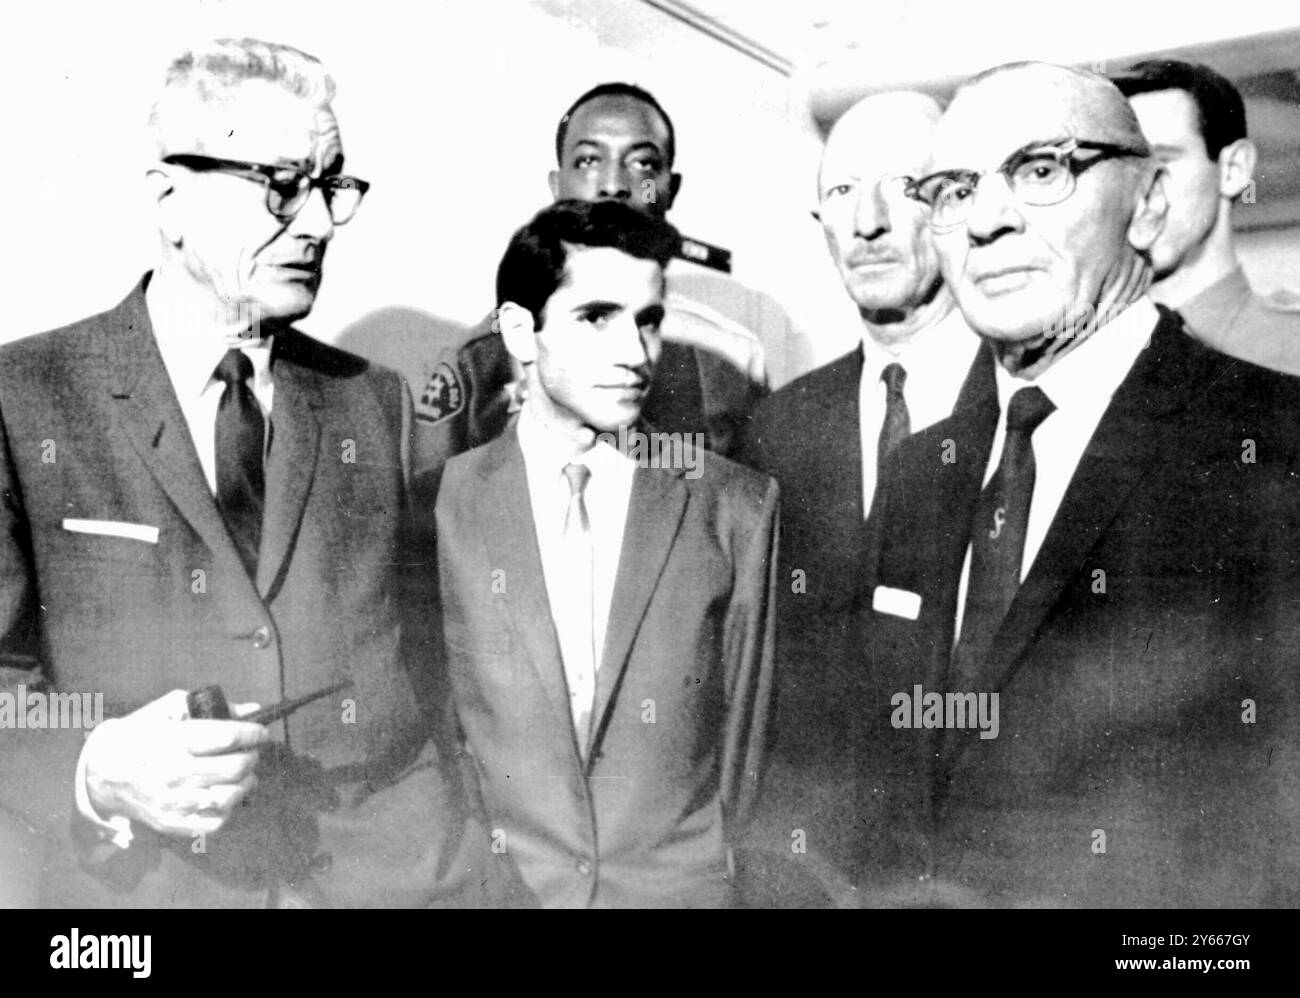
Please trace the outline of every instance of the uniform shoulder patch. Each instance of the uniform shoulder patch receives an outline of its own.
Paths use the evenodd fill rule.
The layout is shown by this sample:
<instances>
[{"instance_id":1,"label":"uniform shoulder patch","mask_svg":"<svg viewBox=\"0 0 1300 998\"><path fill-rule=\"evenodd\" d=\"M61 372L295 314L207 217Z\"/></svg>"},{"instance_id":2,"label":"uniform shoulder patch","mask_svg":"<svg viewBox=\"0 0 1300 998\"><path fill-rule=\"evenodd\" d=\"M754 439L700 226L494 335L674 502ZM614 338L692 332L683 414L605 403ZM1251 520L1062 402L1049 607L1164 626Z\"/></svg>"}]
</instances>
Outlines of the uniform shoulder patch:
<instances>
[{"instance_id":1,"label":"uniform shoulder patch","mask_svg":"<svg viewBox=\"0 0 1300 998\"><path fill-rule=\"evenodd\" d=\"M416 418L425 422L437 423L456 415L464 408L465 394L458 373L453 365L441 360L433 368L426 380L415 408Z\"/></svg>"}]
</instances>

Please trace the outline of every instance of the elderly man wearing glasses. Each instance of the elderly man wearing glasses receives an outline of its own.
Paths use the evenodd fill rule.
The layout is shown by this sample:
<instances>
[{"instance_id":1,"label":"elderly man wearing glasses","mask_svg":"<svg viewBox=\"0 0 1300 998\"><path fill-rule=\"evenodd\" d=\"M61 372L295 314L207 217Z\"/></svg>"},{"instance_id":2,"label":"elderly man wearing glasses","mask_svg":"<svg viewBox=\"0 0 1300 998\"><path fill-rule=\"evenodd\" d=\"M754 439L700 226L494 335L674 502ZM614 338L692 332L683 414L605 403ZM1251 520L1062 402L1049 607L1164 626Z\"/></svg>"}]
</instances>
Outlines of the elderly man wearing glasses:
<instances>
[{"instance_id":1,"label":"elderly man wearing glasses","mask_svg":"<svg viewBox=\"0 0 1300 998\"><path fill-rule=\"evenodd\" d=\"M488 840L469 831L455 781L430 741L425 710L403 665L398 576L407 481L408 395L399 376L316 341L292 327L312 310L334 230L354 215L368 185L345 174L331 79L315 58L283 45L229 39L187 52L172 63L150 120L157 156L146 170L161 239L159 264L117 307L72 326L16 342L0 349L0 401L4 446L0 469L0 688L25 717L0 729L0 807L45 847L40 902L51 905L240 906L252 904L423 903L445 897L474 864L456 849ZM235 716L338 684L349 686L272 723L201 714L187 692L220 685ZM49 704L92 703L91 715L31 707L42 696Z\"/></svg>"},{"instance_id":2,"label":"elderly man wearing glasses","mask_svg":"<svg viewBox=\"0 0 1300 998\"><path fill-rule=\"evenodd\" d=\"M881 904L1151 906L1294 905L1300 902L1300 770L1295 613L1300 517L1295 380L1213 352L1185 334L1180 317L1150 302L1151 252L1167 213L1162 174L1123 95L1103 77L1039 63L988 70L961 87L938 126L930 166L908 189L929 208L942 270L963 313L997 359L996 378L971 405L900 445L878 511L882 539L868 655L876 697L863 718L876 750L864 756L867 897Z\"/></svg>"}]
</instances>

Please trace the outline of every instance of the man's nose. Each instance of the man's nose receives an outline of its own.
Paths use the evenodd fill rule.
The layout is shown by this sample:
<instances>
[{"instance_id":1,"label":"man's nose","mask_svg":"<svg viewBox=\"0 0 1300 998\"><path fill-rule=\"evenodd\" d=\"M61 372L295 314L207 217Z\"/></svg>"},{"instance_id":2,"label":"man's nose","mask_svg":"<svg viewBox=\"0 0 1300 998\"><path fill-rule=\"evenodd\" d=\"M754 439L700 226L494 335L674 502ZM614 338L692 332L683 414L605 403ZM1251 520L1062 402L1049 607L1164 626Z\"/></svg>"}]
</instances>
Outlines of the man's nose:
<instances>
[{"instance_id":1,"label":"man's nose","mask_svg":"<svg viewBox=\"0 0 1300 998\"><path fill-rule=\"evenodd\" d=\"M855 234L867 240L872 240L890 231L888 207L878 182L866 188L859 193L854 215Z\"/></svg>"},{"instance_id":2,"label":"man's nose","mask_svg":"<svg viewBox=\"0 0 1300 998\"><path fill-rule=\"evenodd\" d=\"M966 224L969 241L976 245L991 241L1006 231L1021 231L1025 225L1019 202L1012 193L1006 179L1000 174L994 172L982 178L972 193Z\"/></svg>"},{"instance_id":3,"label":"man's nose","mask_svg":"<svg viewBox=\"0 0 1300 998\"><path fill-rule=\"evenodd\" d=\"M634 369L643 367L650 357L645 336L634 317L627 316L618 318L607 327L609 360L616 365Z\"/></svg>"},{"instance_id":4,"label":"man's nose","mask_svg":"<svg viewBox=\"0 0 1300 998\"><path fill-rule=\"evenodd\" d=\"M603 198L629 199L631 195L631 186L628 172L621 163L610 162L604 165L601 169L599 177L599 195Z\"/></svg>"},{"instance_id":5,"label":"man's nose","mask_svg":"<svg viewBox=\"0 0 1300 998\"><path fill-rule=\"evenodd\" d=\"M290 222L289 227L296 235L312 236L322 240L327 240L333 236L334 227L331 212L323 190L314 186L309 192L305 202Z\"/></svg>"}]
</instances>

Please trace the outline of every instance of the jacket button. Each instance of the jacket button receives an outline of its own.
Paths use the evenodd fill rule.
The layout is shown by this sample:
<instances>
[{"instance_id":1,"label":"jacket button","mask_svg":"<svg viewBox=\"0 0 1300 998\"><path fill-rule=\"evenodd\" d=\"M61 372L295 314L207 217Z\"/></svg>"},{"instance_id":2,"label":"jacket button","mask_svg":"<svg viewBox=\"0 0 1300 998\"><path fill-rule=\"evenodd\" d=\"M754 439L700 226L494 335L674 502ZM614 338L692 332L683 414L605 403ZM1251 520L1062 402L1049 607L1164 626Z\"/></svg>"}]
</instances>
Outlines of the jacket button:
<instances>
[{"instance_id":1,"label":"jacket button","mask_svg":"<svg viewBox=\"0 0 1300 998\"><path fill-rule=\"evenodd\" d=\"M264 625L257 628L252 633L252 643L254 648L259 650L264 649L272 643L273 638L272 633L269 627Z\"/></svg>"},{"instance_id":2,"label":"jacket button","mask_svg":"<svg viewBox=\"0 0 1300 998\"><path fill-rule=\"evenodd\" d=\"M591 863L584 859L578 861L576 865L577 871L584 876L590 875L592 868Z\"/></svg>"}]
</instances>

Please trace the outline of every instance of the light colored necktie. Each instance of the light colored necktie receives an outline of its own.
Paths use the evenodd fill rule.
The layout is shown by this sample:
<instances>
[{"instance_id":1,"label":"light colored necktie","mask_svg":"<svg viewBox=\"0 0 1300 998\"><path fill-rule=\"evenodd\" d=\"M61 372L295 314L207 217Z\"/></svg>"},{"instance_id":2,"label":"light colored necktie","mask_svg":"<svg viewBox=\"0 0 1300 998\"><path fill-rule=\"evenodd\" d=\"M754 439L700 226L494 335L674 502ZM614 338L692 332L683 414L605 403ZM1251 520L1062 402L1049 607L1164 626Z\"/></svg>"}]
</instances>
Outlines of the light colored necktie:
<instances>
[{"instance_id":1,"label":"light colored necktie","mask_svg":"<svg viewBox=\"0 0 1300 998\"><path fill-rule=\"evenodd\" d=\"M584 494L591 475L590 469L584 464L570 463L562 469L570 488L570 499L566 511L563 531L566 573L571 589L571 598L565 601L564 618L567 624L562 651L572 715L580 753L585 758L595 694L596 654L594 643L594 550L588 513Z\"/></svg>"}]
</instances>

